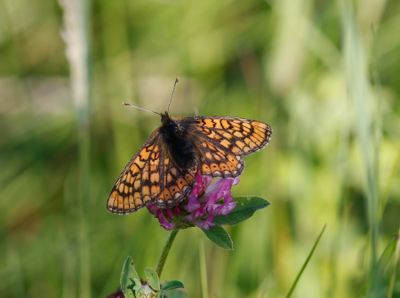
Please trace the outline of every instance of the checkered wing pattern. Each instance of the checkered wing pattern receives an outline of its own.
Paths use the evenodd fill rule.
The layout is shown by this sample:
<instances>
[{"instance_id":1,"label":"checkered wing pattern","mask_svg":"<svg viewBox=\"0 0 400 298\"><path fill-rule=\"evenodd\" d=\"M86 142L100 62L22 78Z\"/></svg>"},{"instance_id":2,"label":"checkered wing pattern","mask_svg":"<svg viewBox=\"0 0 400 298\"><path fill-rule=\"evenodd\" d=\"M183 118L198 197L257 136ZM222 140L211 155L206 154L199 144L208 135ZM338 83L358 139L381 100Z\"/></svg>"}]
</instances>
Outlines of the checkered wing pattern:
<instances>
[{"instance_id":1,"label":"checkered wing pattern","mask_svg":"<svg viewBox=\"0 0 400 298\"><path fill-rule=\"evenodd\" d=\"M164 206L173 205L184 199L190 192L194 183L195 173L194 169L178 169L171 160L167 147L162 143L160 135L156 131L127 165L116 182L107 201L107 207L111 212L119 214L128 214L138 209L143 207L150 202L154 202L160 206Z\"/></svg>"},{"instance_id":2,"label":"checkered wing pattern","mask_svg":"<svg viewBox=\"0 0 400 298\"><path fill-rule=\"evenodd\" d=\"M258 121L240 118L230 117L195 117L193 137L197 140L197 147L200 153L201 165L202 174L221 177L237 177L242 171L244 166L242 157L260 149L267 145L270 140L272 132L271 127L267 124Z\"/></svg>"}]
</instances>

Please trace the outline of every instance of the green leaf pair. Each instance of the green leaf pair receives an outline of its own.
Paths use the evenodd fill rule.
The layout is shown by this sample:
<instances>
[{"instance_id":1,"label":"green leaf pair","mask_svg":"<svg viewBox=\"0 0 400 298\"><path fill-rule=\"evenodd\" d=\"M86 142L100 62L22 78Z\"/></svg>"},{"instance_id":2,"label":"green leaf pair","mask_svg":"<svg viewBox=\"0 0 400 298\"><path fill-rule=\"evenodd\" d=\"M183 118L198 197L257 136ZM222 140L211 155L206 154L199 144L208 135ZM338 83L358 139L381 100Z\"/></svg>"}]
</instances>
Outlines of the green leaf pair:
<instances>
[{"instance_id":1,"label":"green leaf pair","mask_svg":"<svg viewBox=\"0 0 400 298\"><path fill-rule=\"evenodd\" d=\"M155 270L147 267L144 272L145 279L142 281L134 266L132 257L128 255L123 265L120 281L120 286L125 298L157 297L158 298L186 298L186 293L182 290L184 286L182 282L175 280L166 282L162 286L160 283L159 277Z\"/></svg>"},{"instance_id":2,"label":"green leaf pair","mask_svg":"<svg viewBox=\"0 0 400 298\"><path fill-rule=\"evenodd\" d=\"M257 197L241 197L235 198L236 204L235 209L231 211L228 215L223 216L219 216L214 219L215 226L214 226L209 229L203 229L203 231L208 238L213 242L224 249L233 250L233 242L231 237L229 234L221 225L227 224L228 225L235 225L249 218L258 210L267 207L269 204L269 202L261 198Z\"/></svg>"}]
</instances>

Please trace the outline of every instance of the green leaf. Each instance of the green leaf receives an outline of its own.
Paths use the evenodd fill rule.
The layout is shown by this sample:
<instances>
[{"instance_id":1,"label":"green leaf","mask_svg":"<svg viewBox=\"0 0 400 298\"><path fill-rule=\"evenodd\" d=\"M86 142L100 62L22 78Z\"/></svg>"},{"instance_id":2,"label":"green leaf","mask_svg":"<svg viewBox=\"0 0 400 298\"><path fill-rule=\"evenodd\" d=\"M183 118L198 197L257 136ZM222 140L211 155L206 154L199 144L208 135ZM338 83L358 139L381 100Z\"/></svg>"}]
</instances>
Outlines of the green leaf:
<instances>
[{"instance_id":1,"label":"green leaf","mask_svg":"<svg viewBox=\"0 0 400 298\"><path fill-rule=\"evenodd\" d=\"M235 199L237 204L233 211L227 215L223 216L217 216L213 221L218 225L222 225L226 224L230 225L234 225L249 218L258 210L267 207L270 203L262 198L256 197L240 197Z\"/></svg>"},{"instance_id":2,"label":"green leaf","mask_svg":"<svg viewBox=\"0 0 400 298\"><path fill-rule=\"evenodd\" d=\"M184 288L184 286L182 282L177 280L171 280L173 281L169 281L163 284L161 288L163 290L168 290L180 288Z\"/></svg>"},{"instance_id":3,"label":"green leaf","mask_svg":"<svg viewBox=\"0 0 400 298\"><path fill-rule=\"evenodd\" d=\"M121 289L124 294L125 298L134 298L135 296L133 292L133 288L138 285L136 284L139 280L139 285L140 283L140 278L136 271L134 267L133 260L131 256L128 256L124 262L121 273L120 282Z\"/></svg>"},{"instance_id":4,"label":"green leaf","mask_svg":"<svg viewBox=\"0 0 400 298\"><path fill-rule=\"evenodd\" d=\"M220 226L215 226L207 230L204 229L202 230L210 240L219 246L225 249L232 250L233 248L233 243L231 238L229 234Z\"/></svg>"},{"instance_id":5,"label":"green leaf","mask_svg":"<svg viewBox=\"0 0 400 298\"><path fill-rule=\"evenodd\" d=\"M160 283L158 275L155 270L154 270L150 268L146 268L144 271L145 278L148 284L153 290L158 291L160 290Z\"/></svg>"},{"instance_id":6,"label":"green leaf","mask_svg":"<svg viewBox=\"0 0 400 298\"><path fill-rule=\"evenodd\" d=\"M183 289L179 288L180 289L163 290L162 291L160 294L160 297L163 298L185 298L187 297L186 293Z\"/></svg>"}]
</instances>

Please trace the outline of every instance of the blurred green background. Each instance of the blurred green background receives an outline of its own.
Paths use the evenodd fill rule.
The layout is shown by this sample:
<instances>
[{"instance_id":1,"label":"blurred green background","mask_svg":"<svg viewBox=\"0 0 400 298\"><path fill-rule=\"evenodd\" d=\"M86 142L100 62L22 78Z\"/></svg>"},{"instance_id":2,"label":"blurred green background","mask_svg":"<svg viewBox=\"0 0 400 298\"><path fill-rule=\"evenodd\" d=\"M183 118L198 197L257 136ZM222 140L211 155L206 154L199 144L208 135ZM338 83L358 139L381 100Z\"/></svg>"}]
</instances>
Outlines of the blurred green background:
<instances>
[{"instance_id":1,"label":"blurred green background","mask_svg":"<svg viewBox=\"0 0 400 298\"><path fill-rule=\"evenodd\" d=\"M287 293L323 225L328 224L325 233L295 290L293 297L400 297L399 243L400 207L400 32L400 2L395 0L326 1L254 0L242 1L124 0L108 1L0 0L0 263L0 297L104 297L118 288L121 265L128 254L132 256L139 271L156 263L167 233L145 209L124 218L106 212L106 199L117 176L151 131L161 123L159 117L123 107L120 102L127 101L162 112L166 109L175 76L181 78L171 109L171 115L228 115L252 118L270 123L274 130L271 144L266 149L248 157L241 183L233 189L235 195L257 195L269 200L271 205L231 231L236 250L227 252L212 244L195 228L179 233L166 265L162 280L177 279L183 281L190 297L282 297Z\"/></svg>"}]
</instances>

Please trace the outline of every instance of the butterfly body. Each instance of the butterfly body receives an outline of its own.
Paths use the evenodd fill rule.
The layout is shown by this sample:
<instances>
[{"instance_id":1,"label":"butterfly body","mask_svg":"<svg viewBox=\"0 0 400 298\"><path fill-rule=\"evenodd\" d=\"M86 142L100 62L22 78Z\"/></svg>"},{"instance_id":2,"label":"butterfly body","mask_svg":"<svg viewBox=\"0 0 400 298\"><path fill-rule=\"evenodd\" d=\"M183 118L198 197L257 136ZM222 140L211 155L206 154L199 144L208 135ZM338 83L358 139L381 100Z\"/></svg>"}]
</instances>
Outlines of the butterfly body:
<instances>
[{"instance_id":1,"label":"butterfly body","mask_svg":"<svg viewBox=\"0 0 400 298\"><path fill-rule=\"evenodd\" d=\"M217 177L236 177L241 174L244 167L243 157L260 149L267 145L270 139L272 131L269 125L259 121L233 117L187 117L178 119L172 118L166 112L161 115L161 126L152 133L149 138L127 165L116 182L108 199L107 207L111 212L121 214L128 214L150 203L154 203L161 207L174 206L186 198L192 189L197 173Z\"/></svg>"},{"instance_id":2,"label":"butterfly body","mask_svg":"<svg viewBox=\"0 0 400 298\"><path fill-rule=\"evenodd\" d=\"M162 124L159 130L161 136L164 144L165 144L170 155L175 164L181 169L188 169L195 166L196 160L195 149L193 144L190 139L187 125L185 125L185 122L172 120L166 111L166 113L162 114L161 117Z\"/></svg>"}]
</instances>

